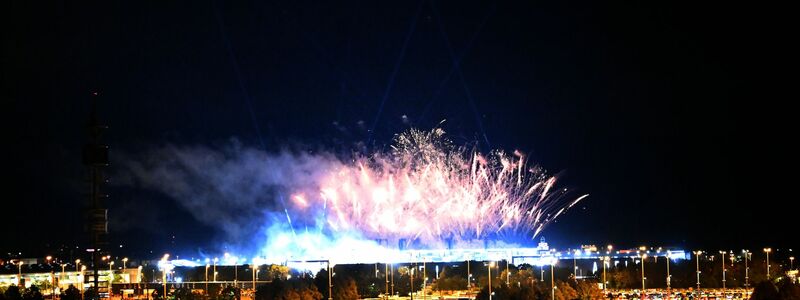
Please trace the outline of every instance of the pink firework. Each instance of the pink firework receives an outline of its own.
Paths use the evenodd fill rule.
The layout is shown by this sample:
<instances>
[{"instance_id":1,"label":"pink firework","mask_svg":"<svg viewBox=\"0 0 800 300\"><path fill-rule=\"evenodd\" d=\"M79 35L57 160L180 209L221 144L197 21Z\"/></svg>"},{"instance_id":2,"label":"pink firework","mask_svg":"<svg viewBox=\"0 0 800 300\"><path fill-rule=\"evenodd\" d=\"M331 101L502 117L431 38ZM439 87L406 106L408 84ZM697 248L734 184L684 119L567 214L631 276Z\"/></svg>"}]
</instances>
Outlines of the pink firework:
<instances>
[{"instance_id":1,"label":"pink firework","mask_svg":"<svg viewBox=\"0 0 800 300\"><path fill-rule=\"evenodd\" d=\"M369 239L419 241L424 244L432 245L448 239L462 241L510 235L535 237L547 224L588 195L570 198L566 188L556 188L556 177L547 175L542 169L530 164L522 153L515 151L511 156L501 151L493 151L486 155L463 147L456 147L444 137L444 131L438 128L430 131L411 130L397 136L390 152L355 159L350 163L341 164L327 173L319 182L318 190L298 192L293 195L287 212L295 216L315 217L319 226L334 232L354 232Z\"/></svg>"}]
</instances>

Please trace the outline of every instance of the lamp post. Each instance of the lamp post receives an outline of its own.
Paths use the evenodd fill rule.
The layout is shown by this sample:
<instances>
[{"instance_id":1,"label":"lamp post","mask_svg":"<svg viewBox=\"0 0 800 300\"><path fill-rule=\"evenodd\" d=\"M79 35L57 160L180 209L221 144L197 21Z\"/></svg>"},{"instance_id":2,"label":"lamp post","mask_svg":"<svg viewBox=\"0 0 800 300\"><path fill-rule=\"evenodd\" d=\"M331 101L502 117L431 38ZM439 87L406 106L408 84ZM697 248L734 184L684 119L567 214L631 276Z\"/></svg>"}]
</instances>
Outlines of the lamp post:
<instances>
[{"instance_id":1,"label":"lamp post","mask_svg":"<svg viewBox=\"0 0 800 300\"><path fill-rule=\"evenodd\" d=\"M719 251L719 252L721 255L722 273L722 282L723 294L726 288L726 278L725 259L725 254L728 252L724 251Z\"/></svg>"},{"instance_id":2,"label":"lamp post","mask_svg":"<svg viewBox=\"0 0 800 300\"><path fill-rule=\"evenodd\" d=\"M252 268L252 286L254 294L255 296L256 286L256 275L258 266L257 265L254 258Z\"/></svg>"},{"instance_id":3,"label":"lamp post","mask_svg":"<svg viewBox=\"0 0 800 300\"><path fill-rule=\"evenodd\" d=\"M608 283L606 277L606 266L609 262L610 261L610 257L609 256L605 256L604 258L603 256L603 291L605 294L606 290L607 284Z\"/></svg>"},{"instance_id":4,"label":"lamp post","mask_svg":"<svg viewBox=\"0 0 800 300\"><path fill-rule=\"evenodd\" d=\"M693 254L695 254L696 262L696 272L697 281L696 283L698 291L700 288L700 273L701 273L699 269L699 258L703 251L697 251L693 251Z\"/></svg>"},{"instance_id":5,"label":"lamp post","mask_svg":"<svg viewBox=\"0 0 800 300\"><path fill-rule=\"evenodd\" d=\"M734 268L735 256L732 250L731 250L729 254L729 258L731 262L731 266L730 266L732 270ZM733 276L735 276L734 274Z\"/></svg>"},{"instance_id":6,"label":"lamp post","mask_svg":"<svg viewBox=\"0 0 800 300\"><path fill-rule=\"evenodd\" d=\"M55 299L56 291L56 286L54 270L53 272L51 268L51 278L50 276L51 282L51 299Z\"/></svg>"},{"instance_id":7,"label":"lamp post","mask_svg":"<svg viewBox=\"0 0 800 300\"><path fill-rule=\"evenodd\" d=\"M332 272L330 264L330 260L326 260L327 264L328 282L328 290L329 300L331 300L333 299L332 294Z\"/></svg>"},{"instance_id":8,"label":"lamp post","mask_svg":"<svg viewBox=\"0 0 800 300\"><path fill-rule=\"evenodd\" d=\"M18 285L20 288L24 288L21 286L23 285L22 280L21 270L22 266L24 263L21 259L18 263Z\"/></svg>"},{"instance_id":9,"label":"lamp post","mask_svg":"<svg viewBox=\"0 0 800 300\"><path fill-rule=\"evenodd\" d=\"M645 289L645 279L646 281L645 272L645 264L647 256L646 252L645 254L641 255L641 259L642 283L642 293L644 293Z\"/></svg>"},{"instance_id":10,"label":"lamp post","mask_svg":"<svg viewBox=\"0 0 800 300\"><path fill-rule=\"evenodd\" d=\"M390 271L391 289L391 295L394 296L394 282L393 275L394 273L393 268L393 264L390 264Z\"/></svg>"},{"instance_id":11,"label":"lamp post","mask_svg":"<svg viewBox=\"0 0 800 300\"><path fill-rule=\"evenodd\" d=\"M409 269L408 273L410 278L410 289L409 293L411 300L413 300L414 286L414 272L416 269L413 264L409 264Z\"/></svg>"},{"instance_id":12,"label":"lamp post","mask_svg":"<svg viewBox=\"0 0 800 300\"><path fill-rule=\"evenodd\" d=\"M80 285L80 289L81 299L83 299L83 291L85 287L84 284L84 273L86 269L86 265L82 266L81 265L79 277Z\"/></svg>"},{"instance_id":13,"label":"lamp post","mask_svg":"<svg viewBox=\"0 0 800 300\"><path fill-rule=\"evenodd\" d=\"M388 300L389 294L389 264L385 264L385 291L386 297Z\"/></svg>"},{"instance_id":14,"label":"lamp post","mask_svg":"<svg viewBox=\"0 0 800 300\"><path fill-rule=\"evenodd\" d=\"M746 289L749 285L749 270L748 261L750 258L750 251L748 250L742 250L743 256L744 254L745 268L745 281L744 285Z\"/></svg>"},{"instance_id":15,"label":"lamp post","mask_svg":"<svg viewBox=\"0 0 800 300\"><path fill-rule=\"evenodd\" d=\"M162 276L163 288L164 294L163 292L163 297L166 298L167 296L167 269L166 264L168 257L169 259L169 254L165 254L162 258L161 260L163 263Z\"/></svg>"},{"instance_id":16,"label":"lamp post","mask_svg":"<svg viewBox=\"0 0 800 300\"><path fill-rule=\"evenodd\" d=\"M137 268L137 285L141 291L142 272L142 268L143 268L140 264Z\"/></svg>"},{"instance_id":17,"label":"lamp post","mask_svg":"<svg viewBox=\"0 0 800 300\"><path fill-rule=\"evenodd\" d=\"M207 263L205 266L205 293L208 294L208 272L210 265Z\"/></svg>"},{"instance_id":18,"label":"lamp post","mask_svg":"<svg viewBox=\"0 0 800 300\"><path fill-rule=\"evenodd\" d=\"M470 261L471 260L467 259L467 273L468 277L467 284L467 289L469 290L471 286L471 279L472 275L470 271Z\"/></svg>"},{"instance_id":19,"label":"lamp post","mask_svg":"<svg viewBox=\"0 0 800 300\"><path fill-rule=\"evenodd\" d=\"M112 268L114 264L114 261L111 261L109 264L109 284L113 282L113 272Z\"/></svg>"},{"instance_id":20,"label":"lamp post","mask_svg":"<svg viewBox=\"0 0 800 300\"><path fill-rule=\"evenodd\" d=\"M423 291L422 289L423 295L423 299L427 298L426 297L425 295L425 291L427 284L428 278L427 278L426 259L427 258L423 258Z\"/></svg>"},{"instance_id":21,"label":"lamp post","mask_svg":"<svg viewBox=\"0 0 800 300\"><path fill-rule=\"evenodd\" d=\"M51 291L53 299L55 298L55 275L51 264L52 258L53 257L48 255L47 257L46 255L46 261L51 271L50 278L51 287L52 291Z\"/></svg>"},{"instance_id":22,"label":"lamp post","mask_svg":"<svg viewBox=\"0 0 800 300\"><path fill-rule=\"evenodd\" d=\"M122 259L123 265L123 272L126 268L126 263L128 260L128 258L126 257Z\"/></svg>"},{"instance_id":23,"label":"lamp post","mask_svg":"<svg viewBox=\"0 0 800 300\"><path fill-rule=\"evenodd\" d=\"M488 269L488 284L489 300L493 299L492 298L492 294L491 275L491 268L494 267L495 263L494 262L490 262L487 269Z\"/></svg>"},{"instance_id":24,"label":"lamp post","mask_svg":"<svg viewBox=\"0 0 800 300\"><path fill-rule=\"evenodd\" d=\"M544 265L540 266L540 279L543 283L544 281Z\"/></svg>"},{"instance_id":25,"label":"lamp post","mask_svg":"<svg viewBox=\"0 0 800 300\"><path fill-rule=\"evenodd\" d=\"M668 251L665 258L666 262L666 277L667 293L669 297L669 295L671 291L671 281L670 268L669 270L670 265L670 261L671 255L669 251Z\"/></svg>"},{"instance_id":26,"label":"lamp post","mask_svg":"<svg viewBox=\"0 0 800 300\"><path fill-rule=\"evenodd\" d=\"M790 270L794 270L793 268L793 264L794 258L792 255L790 258L789 256L790 262Z\"/></svg>"},{"instance_id":27,"label":"lamp post","mask_svg":"<svg viewBox=\"0 0 800 300\"><path fill-rule=\"evenodd\" d=\"M216 256L213 260L213 272L214 276L213 281L216 283L217 280L216 279L217 272L216 265L217 265L218 259Z\"/></svg>"},{"instance_id":28,"label":"lamp post","mask_svg":"<svg viewBox=\"0 0 800 300\"><path fill-rule=\"evenodd\" d=\"M510 285L510 271L509 262L510 261L506 260L507 271L506 273L507 281L507 285Z\"/></svg>"},{"instance_id":29,"label":"lamp post","mask_svg":"<svg viewBox=\"0 0 800 300\"><path fill-rule=\"evenodd\" d=\"M576 262L576 257L575 257L577 252L575 253L573 253L573 277L576 281L577 279L577 270L578 270Z\"/></svg>"},{"instance_id":30,"label":"lamp post","mask_svg":"<svg viewBox=\"0 0 800 300\"><path fill-rule=\"evenodd\" d=\"M767 273L766 275L768 281L770 278L770 272L769 255L770 251L771 253L771 248L764 248L763 250L766 254L766 268Z\"/></svg>"},{"instance_id":31,"label":"lamp post","mask_svg":"<svg viewBox=\"0 0 800 300\"><path fill-rule=\"evenodd\" d=\"M607 283L607 282L605 278L605 264L608 263L610 268L610 255L613 250L613 245L608 244L607 247L606 259L604 263L604 292L605 290L605 286Z\"/></svg>"}]
</instances>

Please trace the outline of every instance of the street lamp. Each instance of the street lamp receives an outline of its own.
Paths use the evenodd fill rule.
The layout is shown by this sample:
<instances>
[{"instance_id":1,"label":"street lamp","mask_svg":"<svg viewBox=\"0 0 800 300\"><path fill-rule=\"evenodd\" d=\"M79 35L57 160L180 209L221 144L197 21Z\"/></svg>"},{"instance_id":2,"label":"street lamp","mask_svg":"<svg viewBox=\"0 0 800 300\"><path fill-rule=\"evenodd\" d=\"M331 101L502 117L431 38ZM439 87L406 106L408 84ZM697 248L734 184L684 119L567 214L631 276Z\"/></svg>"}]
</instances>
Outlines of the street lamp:
<instances>
[{"instance_id":1,"label":"street lamp","mask_svg":"<svg viewBox=\"0 0 800 300\"><path fill-rule=\"evenodd\" d=\"M21 259L18 263L18 285L21 289L22 287L22 279L21 270L22 266L24 263Z\"/></svg>"},{"instance_id":2,"label":"street lamp","mask_svg":"<svg viewBox=\"0 0 800 300\"><path fill-rule=\"evenodd\" d=\"M509 260L506 260L507 271L506 273L507 281L507 285L510 285L510 273Z\"/></svg>"},{"instance_id":3,"label":"street lamp","mask_svg":"<svg viewBox=\"0 0 800 300\"><path fill-rule=\"evenodd\" d=\"M394 282L393 273L394 275L393 267L393 263L391 263L389 269L390 267L390 272L391 290L391 295L394 296Z\"/></svg>"},{"instance_id":4,"label":"street lamp","mask_svg":"<svg viewBox=\"0 0 800 300\"><path fill-rule=\"evenodd\" d=\"M142 268L143 268L140 264L137 269L137 285L141 291L142 272Z\"/></svg>"},{"instance_id":5,"label":"street lamp","mask_svg":"<svg viewBox=\"0 0 800 300\"><path fill-rule=\"evenodd\" d=\"M573 254L573 277L576 281L577 280L578 272L578 268L576 262L576 256L580 253L577 249Z\"/></svg>"},{"instance_id":6,"label":"street lamp","mask_svg":"<svg viewBox=\"0 0 800 300\"><path fill-rule=\"evenodd\" d=\"M489 300L493 299L492 298L492 294L491 277L491 268L494 267L495 263L494 262L490 262L487 269L488 269L488 282Z\"/></svg>"},{"instance_id":7,"label":"street lamp","mask_svg":"<svg viewBox=\"0 0 800 300\"><path fill-rule=\"evenodd\" d=\"M113 272L112 268L114 264L114 261L111 261L109 264L109 283L112 283L113 281Z\"/></svg>"},{"instance_id":8,"label":"street lamp","mask_svg":"<svg viewBox=\"0 0 800 300\"><path fill-rule=\"evenodd\" d=\"M646 281L645 272L645 265L646 259L648 255L646 253L641 255L641 262L642 280L642 293L644 293L645 289L645 279Z\"/></svg>"},{"instance_id":9,"label":"street lamp","mask_svg":"<svg viewBox=\"0 0 800 300\"><path fill-rule=\"evenodd\" d=\"M122 259L123 265L123 272L126 268L126 263L128 260L128 258L126 257Z\"/></svg>"},{"instance_id":10,"label":"street lamp","mask_svg":"<svg viewBox=\"0 0 800 300\"><path fill-rule=\"evenodd\" d=\"M697 251L693 251L694 256L695 254L696 262L696 272L697 281L696 283L698 291L700 288L700 273L701 273L699 269L699 258L703 251Z\"/></svg>"},{"instance_id":11,"label":"street lamp","mask_svg":"<svg viewBox=\"0 0 800 300\"><path fill-rule=\"evenodd\" d=\"M726 288L726 278L725 259L725 254L728 252L724 251L719 251L720 255L721 253L722 272L722 282L723 294Z\"/></svg>"},{"instance_id":12,"label":"street lamp","mask_svg":"<svg viewBox=\"0 0 800 300\"><path fill-rule=\"evenodd\" d=\"M258 267L256 263L256 259L254 257L252 267L252 283L254 294L255 296L256 286L256 277L257 269ZM207 269L208 265L206 268Z\"/></svg>"},{"instance_id":13,"label":"street lamp","mask_svg":"<svg viewBox=\"0 0 800 300\"><path fill-rule=\"evenodd\" d=\"M427 298L426 297L425 292L427 285L428 278L427 276L426 259L428 258L423 258L423 291L422 289L423 295L423 299ZM377 274L376 272L376 276L377 278Z\"/></svg>"},{"instance_id":14,"label":"street lamp","mask_svg":"<svg viewBox=\"0 0 800 300\"><path fill-rule=\"evenodd\" d=\"M205 266L205 289L206 295L208 292L208 270L210 265L207 263Z\"/></svg>"},{"instance_id":15,"label":"street lamp","mask_svg":"<svg viewBox=\"0 0 800 300\"><path fill-rule=\"evenodd\" d=\"M239 264L238 258L234 257L234 265L235 273L234 282L234 286L237 286L238 280L238 262Z\"/></svg>"},{"instance_id":16,"label":"street lamp","mask_svg":"<svg viewBox=\"0 0 800 300\"><path fill-rule=\"evenodd\" d=\"M471 286L471 279L472 275L470 271L470 261L471 260L467 259L467 273L468 277L467 284L467 289L469 290Z\"/></svg>"},{"instance_id":17,"label":"street lamp","mask_svg":"<svg viewBox=\"0 0 800 300\"><path fill-rule=\"evenodd\" d=\"M50 281L52 290L52 297L55 297L55 275L51 265L52 256L48 256L50 255L46 256L46 261L51 271L50 277Z\"/></svg>"},{"instance_id":18,"label":"street lamp","mask_svg":"<svg viewBox=\"0 0 800 300\"><path fill-rule=\"evenodd\" d=\"M162 265L162 273L163 291L164 291L163 296L165 299L167 296L167 269L166 264L169 257L169 254L165 254L162 258L161 260L163 264Z\"/></svg>"},{"instance_id":19,"label":"street lamp","mask_svg":"<svg viewBox=\"0 0 800 300\"><path fill-rule=\"evenodd\" d=\"M214 276L213 280L214 282L218 281L216 279L217 272L216 267L218 260L218 259L216 256L213 260L213 270Z\"/></svg>"},{"instance_id":20,"label":"street lamp","mask_svg":"<svg viewBox=\"0 0 800 300\"><path fill-rule=\"evenodd\" d=\"M749 270L748 261L750 258L751 252L748 250L742 250L743 254L744 254L745 268L745 287L748 287L749 285Z\"/></svg>"},{"instance_id":21,"label":"street lamp","mask_svg":"<svg viewBox=\"0 0 800 300\"><path fill-rule=\"evenodd\" d=\"M411 264L409 264L408 272L410 279L410 289L409 294L412 300L413 300L414 286L414 272L416 269L415 265Z\"/></svg>"},{"instance_id":22,"label":"street lamp","mask_svg":"<svg viewBox=\"0 0 800 300\"><path fill-rule=\"evenodd\" d=\"M544 281L544 274L545 270L544 269L544 265L543 265L541 266L540 267L540 279L543 283Z\"/></svg>"},{"instance_id":23,"label":"street lamp","mask_svg":"<svg viewBox=\"0 0 800 300\"><path fill-rule=\"evenodd\" d=\"M79 270L80 263L81 261L80 259L76 259L75 262L76 272L80 271Z\"/></svg>"},{"instance_id":24,"label":"street lamp","mask_svg":"<svg viewBox=\"0 0 800 300\"><path fill-rule=\"evenodd\" d=\"M671 288L671 278L670 271L669 266L670 268L670 263L671 253L667 252L666 257L666 273L667 271L666 280L668 294Z\"/></svg>"},{"instance_id":25,"label":"street lamp","mask_svg":"<svg viewBox=\"0 0 800 300\"><path fill-rule=\"evenodd\" d=\"M763 250L766 254L766 266L767 273L766 275L768 281L770 278L770 270L769 257L769 253L772 251L771 248L764 248Z\"/></svg>"},{"instance_id":26,"label":"street lamp","mask_svg":"<svg viewBox=\"0 0 800 300\"><path fill-rule=\"evenodd\" d=\"M793 262L795 258L792 255L790 258L789 256L790 262L790 270L793 270Z\"/></svg>"},{"instance_id":27,"label":"street lamp","mask_svg":"<svg viewBox=\"0 0 800 300\"><path fill-rule=\"evenodd\" d=\"M84 279L85 281L84 275L86 268L86 267L84 264L82 267L81 265L79 277L80 283L81 289L80 287L81 293L81 300L83 297L83 291L85 287L84 284Z\"/></svg>"},{"instance_id":28,"label":"street lamp","mask_svg":"<svg viewBox=\"0 0 800 300\"><path fill-rule=\"evenodd\" d=\"M389 294L389 264L387 263L384 264L385 274L385 291L386 297L388 300Z\"/></svg>"},{"instance_id":29,"label":"street lamp","mask_svg":"<svg viewBox=\"0 0 800 300\"><path fill-rule=\"evenodd\" d=\"M608 256L606 256L602 258L603 262L603 290L605 294L607 283L608 283L606 277L606 266L610 261L610 257ZM609 247L610 249L610 246Z\"/></svg>"},{"instance_id":30,"label":"street lamp","mask_svg":"<svg viewBox=\"0 0 800 300\"><path fill-rule=\"evenodd\" d=\"M332 286L333 288L332 281L332 271L333 271L330 264L330 260L327 260L326 263L327 267L328 279L328 290L329 300L333 300L332 293Z\"/></svg>"}]
</instances>

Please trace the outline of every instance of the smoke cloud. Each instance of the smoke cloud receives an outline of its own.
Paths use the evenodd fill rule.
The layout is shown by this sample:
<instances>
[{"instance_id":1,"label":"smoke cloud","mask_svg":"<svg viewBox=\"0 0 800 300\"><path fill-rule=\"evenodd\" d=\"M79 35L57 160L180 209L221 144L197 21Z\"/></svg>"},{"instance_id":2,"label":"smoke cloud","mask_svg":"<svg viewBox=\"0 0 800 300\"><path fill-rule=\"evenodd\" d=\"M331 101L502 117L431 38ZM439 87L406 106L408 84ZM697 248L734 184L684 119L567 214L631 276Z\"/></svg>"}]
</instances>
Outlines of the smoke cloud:
<instances>
[{"instance_id":1,"label":"smoke cloud","mask_svg":"<svg viewBox=\"0 0 800 300\"><path fill-rule=\"evenodd\" d=\"M117 183L121 185L158 192L176 201L198 221L222 231L228 244L235 248L250 248L255 235L267 239L264 235L265 226L275 222L286 222L286 215L282 213L287 196L291 191L304 190L319 186L319 179L329 170L340 168L342 163L331 154L311 154L288 150L272 153L246 146L234 141L218 148L202 145L179 145L169 144L148 149L136 155L122 154L119 169L123 170Z\"/></svg>"}]
</instances>

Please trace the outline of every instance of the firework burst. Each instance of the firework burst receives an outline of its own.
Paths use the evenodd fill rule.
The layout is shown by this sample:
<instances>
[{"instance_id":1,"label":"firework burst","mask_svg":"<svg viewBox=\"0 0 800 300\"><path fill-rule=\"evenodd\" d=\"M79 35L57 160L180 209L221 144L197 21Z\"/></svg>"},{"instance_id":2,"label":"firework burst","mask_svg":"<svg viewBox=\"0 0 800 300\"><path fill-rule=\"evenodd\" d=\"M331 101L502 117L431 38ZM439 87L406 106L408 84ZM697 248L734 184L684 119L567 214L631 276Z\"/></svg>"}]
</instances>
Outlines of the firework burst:
<instances>
[{"instance_id":1,"label":"firework burst","mask_svg":"<svg viewBox=\"0 0 800 300\"><path fill-rule=\"evenodd\" d=\"M366 156L358 156L348 163L339 164L320 179L318 187L296 192L291 196L291 204L287 204L287 216L315 217L317 230L332 233L357 233L360 237L377 240L416 242L422 245L436 245L448 240L457 242L482 239L525 236L534 237L548 224L587 195L570 198L567 189L555 187L557 177L548 175L541 168L528 162L523 154L517 151L510 155L500 151L493 151L485 155L469 148L455 146L446 138L443 130L437 128L430 131L410 130L397 136L391 150Z\"/></svg>"}]
</instances>

